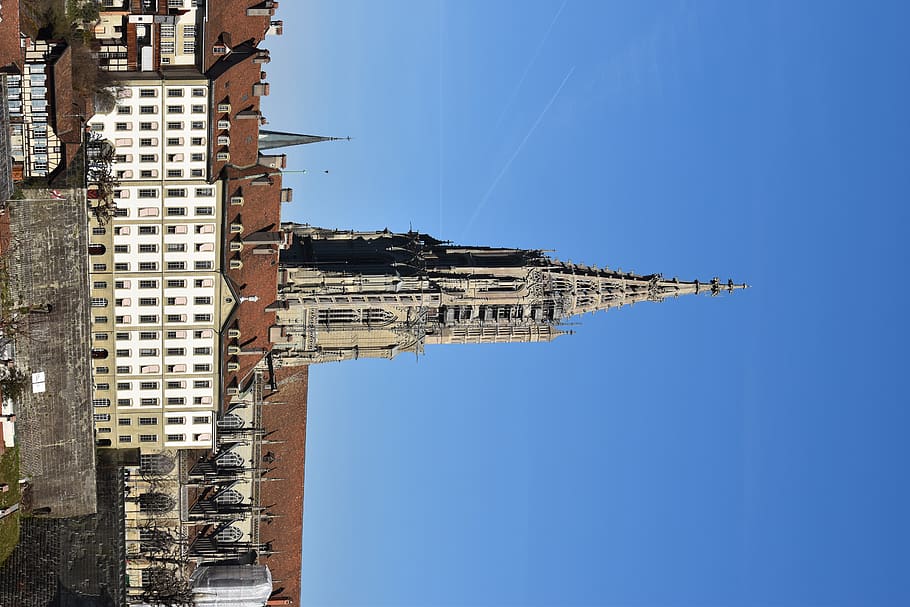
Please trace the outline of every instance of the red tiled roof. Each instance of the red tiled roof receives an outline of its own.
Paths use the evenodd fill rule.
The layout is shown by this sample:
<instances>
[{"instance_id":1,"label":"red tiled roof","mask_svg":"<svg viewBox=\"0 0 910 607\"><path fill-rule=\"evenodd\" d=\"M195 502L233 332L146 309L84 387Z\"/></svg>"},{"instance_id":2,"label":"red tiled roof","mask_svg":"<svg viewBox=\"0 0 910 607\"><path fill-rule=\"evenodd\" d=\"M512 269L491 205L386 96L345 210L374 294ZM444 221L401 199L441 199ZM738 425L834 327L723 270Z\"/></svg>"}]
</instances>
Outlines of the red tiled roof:
<instances>
[{"instance_id":1,"label":"red tiled roof","mask_svg":"<svg viewBox=\"0 0 910 607\"><path fill-rule=\"evenodd\" d=\"M3 2L0 11L1 20L0 25L0 71L21 73L23 65L23 56L20 45L20 27L19 0Z\"/></svg>"},{"instance_id":2,"label":"red tiled roof","mask_svg":"<svg viewBox=\"0 0 910 607\"><path fill-rule=\"evenodd\" d=\"M213 115L212 159L212 174L217 176L226 165L245 167L255 164L258 160L258 139L260 123L258 116L260 111L260 97L253 94L253 87L260 82L260 65L254 63L255 53L250 53L240 62L230 66L213 80L213 106L216 111ZM226 146L217 145L217 135L226 135L230 137L230 145ZM219 119L227 119L230 123L230 129L220 130L216 128ZM216 153L228 151L230 155L230 161L218 161ZM230 111L226 113L217 112L218 104L230 103ZM239 118L240 112L256 114L251 118Z\"/></svg>"},{"instance_id":3,"label":"red tiled roof","mask_svg":"<svg viewBox=\"0 0 910 607\"><path fill-rule=\"evenodd\" d=\"M260 536L263 541L270 542L276 554L263 557L260 562L267 565L272 573L275 590L284 589L274 595L275 599L289 598L293 605L299 605L301 572L307 408L308 367L289 367L277 370L278 391L268 395L262 412L264 428L269 432L268 440L285 442L278 444L266 444L262 446L263 455L272 450L274 461L269 465L275 467L274 477L282 479L261 484L261 504L268 507L270 513L277 515L271 524L260 525Z\"/></svg>"},{"instance_id":4,"label":"red tiled roof","mask_svg":"<svg viewBox=\"0 0 910 607\"><path fill-rule=\"evenodd\" d=\"M254 47L264 38L270 25L271 17L267 15L261 16L247 16L247 8L265 8L266 2L259 0L221 0L209 4L207 8L207 21L205 33L205 45L203 51L203 72L208 71L222 56L212 54L213 47L217 44L226 44L230 47L236 46L243 42L251 42ZM277 10L278 2L272 2L273 8Z\"/></svg>"},{"instance_id":5,"label":"red tiled roof","mask_svg":"<svg viewBox=\"0 0 910 607\"><path fill-rule=\"evenodd\" d=\"M238 328L242 336L234 343L230 339L225 341L223 354L225 360L240 363L239 371L225 375L225 386L239 385L247 379L255 366L271 348L268 331L275 321L275 313L265 309L277 299L278 248L274 245L246 244L241 252L231 252L227 246L223 263L226 275L233 283L240 297L257 297L259 301L244 301L239 303L227 328ZM225 170L225 236L227 243L261 232L278 232L280 227L280 208L281 174L275 169L259 166L243 169L229 168ZM234 357L227 357L228 345L240 345L243 353ZM229 227L233 223L242 223L244 232L232 235ZM230 205L230 197L242 195L245 201L242 206ZM239 259L243 265L238 269L230 269L229 264L231 259ZM251 185L254 180L261 180L264 185ZM266 250L263 246L271 249L264 254L254 252ZM225 409L231 397L225 396Z\"/></svg>"}]
</instances>

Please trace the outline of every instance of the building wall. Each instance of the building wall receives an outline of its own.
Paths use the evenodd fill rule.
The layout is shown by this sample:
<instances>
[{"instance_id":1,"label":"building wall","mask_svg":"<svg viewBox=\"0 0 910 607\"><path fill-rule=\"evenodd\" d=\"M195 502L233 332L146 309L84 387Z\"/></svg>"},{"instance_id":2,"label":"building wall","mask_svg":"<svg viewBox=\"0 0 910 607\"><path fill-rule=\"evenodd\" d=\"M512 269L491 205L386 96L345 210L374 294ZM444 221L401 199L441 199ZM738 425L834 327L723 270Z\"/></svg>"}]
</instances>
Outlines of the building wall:
<instances>
[{"instance_id":1,"label":"building wall","mask_svg":"<svg viewBox=\"0 0 910 607\"><path fill-rule=\"evenodd\" d=\"M234 297L221 274L222 210L221 182L207 182L205 149L208 130L209 103L207 81L198 78L126 81L116 108L107 115L96 115L88 124L115 147L113 169L120 181L115 193L116 215L107 226L93 220L91 231L95 247L91 265L94 368L96 436L109 439L102 447L212 447L214 415L220 396L220 333L224 309L230 309Z\"/></svg>"}]
</instances>

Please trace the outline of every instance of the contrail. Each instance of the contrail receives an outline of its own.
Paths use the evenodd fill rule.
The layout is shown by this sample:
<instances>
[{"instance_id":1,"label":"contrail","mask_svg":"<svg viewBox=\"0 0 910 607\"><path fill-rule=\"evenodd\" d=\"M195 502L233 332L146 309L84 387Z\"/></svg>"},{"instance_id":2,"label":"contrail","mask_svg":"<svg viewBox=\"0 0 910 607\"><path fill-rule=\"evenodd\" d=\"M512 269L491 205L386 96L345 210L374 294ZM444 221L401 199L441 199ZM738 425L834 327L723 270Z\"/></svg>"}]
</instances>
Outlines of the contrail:
<instances>
[{"instance_id":1,"label":"contrail","mask_svg":"<svg viewBox=\"0 0 910 607\"><path fill-rule=\"evenodd\" d=\"M469 220L465 228L465 232L471 227L485 205L493 191L529 139L561 92L566 83L576 68L572 66L555 92L538 117L494 180L482 198Z\"/></svg>"},{"instance_id":2,"label":"contrail","mask_svg":"<svg viewBox=\"0 0 910 607\"><path fill-rule=\"evenodd\" d=\"M551 33L553 28L569 0L564 0L552 19L544 35L540 41L537 47L512 93L507 103L498 118L494 127L494 131L498 128L514 101L524 82L542 50Z\"/></svg>"},{"instance_id":3,"label":"contrail","mask_svg":"<svg viewBox=\"0 0 910 607\"><path fill-rule=\"evenodd\" d=\"M444 63L443 52L444 23L445 1L440 0L439 7L438 67L438 121L439 125L438 142L438 153L437 157L438 165L438 233L442 235L443 231L443 143L444 124L443 117L443 67Z\"/></svg>"}]
</instances>

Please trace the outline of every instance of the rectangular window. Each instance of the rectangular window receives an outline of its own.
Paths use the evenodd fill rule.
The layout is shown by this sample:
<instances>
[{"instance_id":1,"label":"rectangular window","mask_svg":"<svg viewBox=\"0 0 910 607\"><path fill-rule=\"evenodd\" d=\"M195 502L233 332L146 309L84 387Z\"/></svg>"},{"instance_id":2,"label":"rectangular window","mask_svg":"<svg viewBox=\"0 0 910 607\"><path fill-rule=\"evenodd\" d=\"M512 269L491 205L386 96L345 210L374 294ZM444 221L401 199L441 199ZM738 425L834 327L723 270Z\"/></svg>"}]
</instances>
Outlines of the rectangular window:
<instances>
[{"instance_id":1,"label":"rectangular window","mask_svg":"<svg viewBox=\"0 0 910 607\"><path fill-rule=\"evenodd\" d=\"M214 208L209 206L203 207L196 207L195 211L198 216L214 216Z\"/></svg>"},{"instance_id":2,"label":"rectangular window","mask_svg":"<svg viewBox=\"0 0 910 607\"><path fill-rule=\"evenodd\" d=\"M144 381L140 383L140 390L158 390L158 382L154 381Z\"/></svg>"},{"instance_id":3,"label":"rectangular window","mask_svg":"<svg viewBox=\"0 0 910 607\"><path fill-rule=\"evenodd\" d=\"M131 349L117 349L116 351L116 355L118 358L123 357L130 357L131 353Z\"/></svg>"},{"instance_id":4,"label":"rectangular window","mask_svg":"<svg viewBox=\"0 0 910 607\"><path fill-rule=\"evenodd\" d=\"M139 141L139 146L142 147L151 147L155 145L153 139L149 138L140 138Z\"/></svg>"},{"instance_id":5,"label":"rectangular window","mask_svg":"<svg viewBox=\"0 0 910 607\"><path fill-rule=\"evenodd\" d=\"M206 127L205 122L203 121L192 121L191 124L191 128L194 130L198 130L205 129Z\"/></svg>"},{"instance_id":6,"label":"rectangular window","mask_svg":"<svg viewBox=\"0 0 910 607\"><path fill-rule=\"evenodd\" d=\"M168 114L183 114L184 109L182 105L168 105L166 109Z\"/></svg>"},{"instance_id":7,"label":"rectangular window","mask_svg":"<svg viewBox=\"0 0 910 607\"><path fill-rule=\"evenodd\" d=\"M193 264L196 270L213 270L213 261L197 261Z\"/></svg>"},{"instance_id":8,"label":"rectangular window","mask_svg":"<svg viewBox=\"0 0 910 607\"><path fill-rule=\"evenodd\" d=\"M199 305L212 305L212 297L208 296L198 296L194 298L194 304Z\"/></svg>"},{"instance_id":9,"label":"rectangular window","mask_svg":"<svg viewBox=\"0 0 910 607\"><path fill-rule=\"evenodd\" d=\"M158 157L154 154L140 154L140 162L156 162L157 158Z\"/></svg>"},{"instance_id":10,"label":"rectangular window","mask_svg":"<svg viewBox=\"0 0 910 607\"><path fill-rule=\"evenodd\" d=\"M158 244L139 244L139 253L156 253L158 250Z\"/></svg>"},{"instance_id":11,"label":"rectangular window","mask_svg":"<svg viewBox=\"0 0 910 607\"><path fill-rule=\"evenodd\" d=\"M167 348L166 351L167 356L181 356L185 355L185 348Z\"/></svg>"},{"instance_id":12,"label":"rectangular window","mask_svg":"<svg viewBox=\"0 0 910 607\"><path fill-rule=\"evenodd\" d=\"M182 381L168 381L166 385L167 389L180 389L184 388L184 382Z\"/></svg>"},{"instance_id":13,"label":"rectangular window","mask_svg":"<svg viewBox=\"0 0 910 607\"><path fill-rule=\"evenodd\" d=\"M128 262L116 262L114 265L114 270L124 272L129 271L130 265Z\"/></svg>"},{"instance_id":14,"label":"rectangular window","mask_svg":"<svg viewBox=\"0 0 910 607\"><path fill-rule=\"evenodd\" d=\"M175 442L181 442L185 441L185 434L167 434L166 436L166 440L168 441Z\"/></svg>"},{"instance_id":15,"label":"rectangular window","mask_svg":"<svg viewBox=\"0 0 910 607\"><path fill-rule=\"evenodd\" d=\"M185 316L180 314L168 314L166 318L168 323L176 323L185 322Z\"/></svg>"},{"instance_id":16,"label":"rectangular window","mask_svg":"<svg viewBox=\"0 0 910 607\"><path fill-rule=\"evenodd\" d=\"M172 122L167 122L166 127L169 130L179 130L183 128L183 122L174 121Z\"/></svg>"},{"instance_id":17,"label":"rectangular window","mask_svg":"<svg viewBox=\"0 0 910 607\"><path fill-rule=\"evenodd\" d=\"M168 88L167 91L167 98L180 98L184 96L184 90L180 88Z\"/></svg>"},{"instance_id":18,"label":"rectangular window","mask_svg":"<svg viewBox=\"0 0 910 607\"><path fill-rule=\"evenodd\" d=\"M99 366L101 367L96 367L95 372L98 374L109 374L109 367L103 366Z\"/></svg>"},{"instance_id":19,"label":"rectangular window","mask_svg":"<svg viewBox=\"0 0 910 607\"><path fill-rule=\"evenodd\" d=\"M211 322L212 320L212 314L194 314L194 322Z\"/></svg>"},{"instance_id":20,"label":"rectangular window","mask_svg":"<svg viewBox=\"0 0 910 607\"><path fill-rule=\"evenodd\" d=\"M138 197L143 199L158 198L158 190L153 188L140 188L138 191Z\"/></svg>"},{"instance_id":21,"label":"rectangular window","mask_svg":"<svg viewBox=\"0 0 910 607\"><path fill-rule=\"evenodd\" d=\"M139 438L140 442L150 443L151 442L158 442L158 437L154 434L142 434Z\"/></svg>"},{"instance_id":22,"label":"rectangular window","mask_svg":"<svg viewBox=\"0 0 910 607\"><path fill-rule=\"evenodd\" d=\"M129 106L117 106L117 114L120 115L130 115L133 109Z\"/></svg>"},{"instance_id":23,"label":"rectangular window","mask_svg":"<svg viewBox=\"0 0 910 607\"><path fill-rule=\"evenodd\" d=\"M166 188L166 196L170 198L183 198L187 197L187 192L186 188ZM186 214L185 208L182 212L174 213L181 216Z\"/></svg>"},{"instance_id":24,"label":"rectangular window","mask_svg":"<svg viewBox=\"0 0 910 607\"><path fill-rule=\"evenodd\" d=\"M193 419L193 424L205 424L209 423L209 416L195 416L191 419Z\"/></svg>"},{"instance_id":25,"label":"rectangular window","mask_svg":"<svg viewBox=\"0 0 910 607\"><path fill-rule=\"evenodd\" d=\"M127 281L123 280L117 280L114 282L114 286L116 289L120 289L127 288Z\"/></svg>"},{"instance_id":26,"label":"rectangular window","mask_svg":"<svg viewBox=\"0 0 910 607\"><path fill-rule=\"evenodd\" d=\"M193 367L194 372L210 372L211 370L211 365L207 364L194 364Z\"/></svg>"},{"instance_id":27,"label":"rectangular window","mask_svg":"<svg viewBox=\"0 0 910 607\"><path fill-rule=\"evenodd\" d=\"M131 367L129 366L117 366L116 369L116 373L121 374L130 374L131 372Z\"/></svg>"},{"instance_id":28,"label":"rectangular window","mask_svg":"<svg viewBox=\"0 0 910 607\"><path fill-rule=\"evenodd\" d=\"M197 146L202 145L204 145L204 138L200 137L195 137L191 138L191 145Z\"/></svg>"},{"instance_id":29,"label":"rectangular window","mask_svg":"<svg viewBox=\"0 0 910 607\"><path fill-rule=\"evenodd\" d=\"M168 397L166 401L167 405L172 406L179 406L185 404L185 397Z\"/></svg>"},{"instance_id":30,"label":"rectangular window","mask_svg":"<svg viewBox=\"0 0 910 607\"><path fill-rule=\"evenodd\" d=\"M112 432L112 429L108 427L98 427L96 429L98 433L108 433Z\"/></svg>"},{"instance_id":31,"label":"rectangular window","mask_svg":"<svg viewBox=\"0 0 910 607\"><path fill-rule=\"evenodd\" d=\"M154 348L139 348L139 357L154 357L158 355L158 350Z\"/></svg>"},{"instance_id":32,"label":"rectangular window","mask_svg":"<svg viewBox=\"0 0 910 607\"><path fill-rule=\"evenodd\" d=\"M142 98L152 98L157 96L157 90L153 89L144 88L139 90L139 96Z\"/></svg>"},{"instance_id":33,"label":"rectangular window","mask_svg":"<svg viewBox=\"0 0 910 607\"><path fill-rule=\"evenodd\" d=\"M108 383L99 383L95 384L95 390L101 391L105 391L110 389L110 384Z\"/></svg>"},{"instance_id":34,"label":"rectangular window","mask_svg":"<svg viewBox=\"0 0 910 607\"><path fill-rule=\"evenodd\" d=\"M139 306L158 306L158 298L139 298Z\"/></svg>"},{"instance_id":35,"label":"rectangular window","mask_svg":"<svg viewBox=\"0 0 910 607\"><path fill-rule=\"evenodd\" d=\"M117 253L129 253L129 245L115 245L114 248L114 252Z\"/></svg>"},{"instance_id":36,"label":"rectangular window","mask_svg":"<svg viewBox=\"0 0 910 607\"><path fill-rule=\"evenodd\" d=\"M182 279L168 279L165 285L169 288L185 288L186 284L186 281Z\"/></svg>"},{"instance_id":37,"label":"rectangular window","mask_svg":"<svg viewBox=\"0 0 910 607\"><path fill-rule=\"evenodd\" d=\"M139 113L145 115L156 114L157 110L156 106L144 105L139 107Z\"/></svg>"},{"instance_id":38,"label":"rectangular window","mask_svg":"<svg viewBox=\"0 0 910 607\"><path fill-rule=\"evenodd\" d=\"M177 146L182 145L182 138L176 137L169 137L166 142L168 146Z\"/></svg>"},{"instance_id":39,"label":"rectangular window","mask_svg":"<svg viewBox=\"0 0 910 607\"><path fill-rule=\"evenodd\" d=\"M186 244L182 243L168 243L166 246L166 252L186 252Z\"/></svg>"},{"instance_id":40,"label":"rectangular window","mask_svg":"<svg viewBox=\"0 0 910 607\"><path fill-rule=\"evenodd\" d=\"M157 262L139 262L139 271L157 271L158 266Z\"/></svg>"},{"instance_id":41,"label":"rectangular window","mask_svg":"<svg viewBox=\"0 0 910 607\"><path fill-rule=\"evenodd\" d=\"M211 355L211 348L209 347L197 347L193 349L193 354L196 355Z\"/></svg>"},{"instance_id":42,"label":"rectangular window","mask_svg":"<svg viewBox=\"0 0 910 607\"><path fill-rule=\"evenodd\" d=\"M93 272L101 272L106 271L107 268L106 264L100 263L93 263L92 268Z\"/></svg>"},{"instance_id":43,"label":"rectangular window","mask_svg":"<svg viewBox=\"0 0 910 607\"><path fill-rule=\"evenodd\" d=\"M192 153L191 156L191 161L195 162L199 162L204 161L204 154L200 153Z\"/></svg>"},{"instance_id":44,"label":"rectangular window","mask_svg":"<svg viewBox=\"0 0 910 607\"><path fill-rule=\"evenodd\" d=\"M93 289L106 289L107 287L107 282L103 281L94 281L93 284Z\"/></svg>"},{"instance_id":45,"label":"rectangular window","mask_svg":"<svg viewBox=\"0 0 910 607\"><path fill-rule=\"evenodd\" d=\"M206 89L202 88L196 88L192 89L192 96L195 97L205 97L206 95Z\"/></svg>"},{"instance_id":46,"label":"rectangular window","mask_svg":"<svg viewBox=\"0 0 910 607\"><path fill-rule=\"evenodd\" d=\"M105 316L94 316L93 318L93 322L99 324L105 324L109 322L109 318Z\"/></svg>"},{"instance_id":47,"label":"rectangular window","mask_svg":"<svg viewBox=\"0 0 910 607\"><path fill-rule=\"evenodd\" d=\"M166 215L169 217L176 217L185 216L187 213L187 209L184 207L166 207Z\"/></svg>"},{"instance_id":48,"label":"rectangular window","mask_svg":"<svg viewBox=\"0 0 910 607\"><path fill-rule=\"evenodd\" d=\"M95 414L94 413L93 418L95 422L105 422L110 421L111 417L110 414L103 414Z\"/></svg>"},{"instance_id":49,"label":"rectangular window","mask_svg":"<svg viewBox=\"0 0 910 607\"><path fill-rule=\"evenodd\" d=\"M195 380L193 383L193 388L199 389L202 388L210 388L211 384L210 380Z\"/></svg>"},{"instance_id":50,"label":"rectangular window","mask_svg":"<svg viewBox=\"0 0 910 607\"><path fill-rule=\"evenodd\" d=\"M106 333L95 333L93 338L97 341L107 341L109 337L110 336Z\"/></svg>"},{"instance_id":51,"label":"rectangular window","mask_svg":"<svg viewBox=\"0 0 910 607\"><path fill-rule=\"evenodd\" d=\"M186 269L186 263L182 261L170 261L166 263L167 271L178 271Z\"/></svg>"},{"instance_id":52,"label":"rectangular window","mask_svg":"<svg viewBox=\"0 0 910 607\"><path fill-rule=\"evenodd\" d=\"M173 416L175 417L166 417L166 425L181 425L185 423L185 417Z\"/></svg>"},{"instance_id":53,"label":"rectangular window","mask_svg":"<svg viewBox=\"0 0 910 607\"><path fill-rule=\"evenodd\" d=\"M158 323L158 315L139 315L139 322L145 324Z\"/></svg>"},{"instance_id":54,"label":"rectangular window","mask_svg":"<svg viewBox=\"0 0 910 607\"><path fill-rule=\"evenodd\" d=\"M159 403L158 398L140 398L140 406L157 406Z\"/></svg>"},{"instance_id":55,"label":"rectangular window","mask_svg":"<svg viewBox=\"0 0 910 607\"><path fill-rule=\"evenodd\" d=\"M158 233L158 226L139 226L139 234L144 235L153 235Z\"/></svg>"},{"instance_id":56,"label":"rectangular window","mask_svg":"<svg viewBox=\"0 0 910 607\"><path fill-rule=\"evenodd\" d=\"M180 169L167 169L166 173L168 178L179 178L183 176L183 171Z\"/></svg>"},{"instance_id":57,"label":"rectangular window","mask_svg":"<svg viewBox=\"0 0 910 607\"><path fill-rule=\"evenodd\" d=\"M100 236L101 235L105 235L107 230L103 227L93 227L92 230L92 235Z\"/></svg>"},{"instance_id":58,"label":"rectangular window","mask_svg":"<svg viewBox=\"0 0 910 607\"><path fill-rule=\"evenodd\" d=\"M120 341L129 340L130 336L129 332L117 332L115 336L116 341Z\"/></svg>"},{"instance_id":59,"label":"rectangular window","mask_svg":"<svg viewBox=\"0 0 910 607\"><path fill-rule=\"evenodd\" d=\"M139 131L151 131L156 129L156 123L152 122L139 122Z\"/></svg>"},{"instance_id":60,"label":"rectangular window","mask_svg":"<svg viewBox=\"0 0 910 607\"><path fill-rule=\"evenodd\" d=\"M156 417L139 417L139 425L146 426L153 425L157 425L158 421Z\"/></svg>"},{"instance_id":61,"label":"rectangular window","mask_svg":"<svg viewBox=\"0 0 910 607\"><path fill-rule=\"evenodd\" d=\"M119 435L117 440L121 443L131 443L133 438L129 435Z\"/></svg>"},{"instance_id":62,"label":"rectangular window","mask_svg":"<svg viewBox=\"0 0 910 607\"><path fill-rule=\"evenodd\" d=\"M130 390L131 388L131 382L117 382L117 389L120 390Z\"/></svg>"},{"instance_id":63,"label":"rectangular window","mask_svg":"<svg viewBox=\"0 0 910 607\"><path fill-rule=\"evenodd\" d=\"M191 176L195 178L200 178L204 176L204 170L202 169L191 169Z\"/></svg>"},{"instance_id":64,"label":"rectangular window","mask_svg":"<svg viewBox=\"0 0 910 607\"><path fill-rule=\"evenodd\" d=\"M115 129L118 131L125 131L130 130L130 124L128 123L121 123L119 122L115 124Z\"/></svg>"},{"instance_id":65,"label":"rectangular window","mask_svg":"<svg viewBox=\"0 0 910 607\"><path fill-rule=\"evenodd\" d=\"M119 418L118 421L118 425L121 426L130 426L131 424L131 418Z\"/></svg>"},{"instance_id":66,"label":"rectangular window","mask_svg":"<svg viewBox=\"0 0 910 607\"><path fill-rule=\"evenodd\" d=\"M205 113L205 105L195 104L190 107L192 108L191 109L192 113Z\"/></svg>"}]
</instances>

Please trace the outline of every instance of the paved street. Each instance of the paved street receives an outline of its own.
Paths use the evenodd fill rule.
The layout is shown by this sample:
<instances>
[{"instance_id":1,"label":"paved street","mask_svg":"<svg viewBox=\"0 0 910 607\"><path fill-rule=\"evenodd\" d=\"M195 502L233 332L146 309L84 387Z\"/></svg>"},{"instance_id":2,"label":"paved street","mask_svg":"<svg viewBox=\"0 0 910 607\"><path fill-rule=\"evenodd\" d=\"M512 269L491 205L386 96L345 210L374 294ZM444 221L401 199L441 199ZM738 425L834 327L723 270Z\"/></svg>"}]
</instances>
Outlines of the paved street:
<instances>
[{"instance_id":1,"label":"paved street","mask_svg":"<svg viewBox=\"0 0 910 607\"><path fill-rule=\"evenodd\" d=\"M17 340L17 365L31 373L44 372L46 381L44 392L34 394L31 385L25 388L17 415L17 441L20 446L20 472L31 479L31 506L33 510L43 509L52 517L76 516L95 513L96 501L92 420L87 259L87 218L83 194L67 192L64 200L52 199L45 191L26 191L26 199L11 201L9 211L13 238L6 259L9 266L10 290L18 306L50 306L50 312L33 312L28 315L26 326Z\"/></svg>"}]
</instances>

